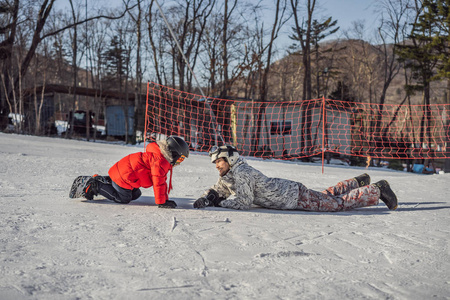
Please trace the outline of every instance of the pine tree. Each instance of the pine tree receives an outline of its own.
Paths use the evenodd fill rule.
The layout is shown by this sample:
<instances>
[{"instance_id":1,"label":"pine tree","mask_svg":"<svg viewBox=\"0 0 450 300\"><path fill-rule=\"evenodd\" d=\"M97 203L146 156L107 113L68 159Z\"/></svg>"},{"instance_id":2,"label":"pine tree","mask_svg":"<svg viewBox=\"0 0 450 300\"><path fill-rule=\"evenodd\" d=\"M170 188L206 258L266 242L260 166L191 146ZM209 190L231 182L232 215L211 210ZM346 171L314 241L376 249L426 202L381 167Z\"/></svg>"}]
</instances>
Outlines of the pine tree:
<instances>
[{"instance_id":1,"label":"pine tree","mask_svg":"<svg viewBox=\"0 0 450 300\"><path fill-rule=\"evenodd\" d=\"M320 42L328 36L333 34L337 32L341 27L336 27L337 23L337 20L332 21L332 17L330 17L323 22L320 22L316 20L313 20L312 29L312 42L313 50L315 58L315 66L316 70L315 72L316 80L317 98L321 97L320 76L325 76L322 70L326 69L328 71L327 65L321 67L320 62L323 58L323 54L331 52L335 49L329 48L324 51L320 51ZM325 91L324 90L323 94L326 98ZM324 89L324 87L321 88Z\"/></svg>"},{"instance_id":2,"label":"pine tree","mask_svg":"<svg viewBox=\"0 0 450 300\"><path fill-rule=\"evenodd\" d=\"M110 43L110 47L103 53L104 59L106 66L106 77L105 79L111 82L116 86L122 87L122 78L127 74L126 70L127 66L126 61L128 57L128 52L123 46L118 36L114 36Z\"/></svg>"},{"instance_id":3,"label":"pine tree","mask_svg":"<svg viewBox=\"0 0 450 300\"><path fill-rule=\"evenodd\" d=\"M432 39L432 44L435 46L437 53L435 54L438 61L437 68L437 73L434 79L440 79L445 78L450 79L450 0L438 0L436 1L427 1L423 4L428 7L431 12L430 18L432 18L434 24L433 27L435 34Z\"/></svg>"},{"instance_id":4,"label":"pine tree","mask_svg":"<svg viewBox=\"0 0 450 300\"><path fill-rule=\"evenodd\" d=\"M336 32L340 27L334 28L338 21L332 21L331 17L322 22L312 19L315 3L315 1L308 1L308 19L300 24L297 12L298 3L296 0L296 5L292 4L294 13L295 22L296 26L292 28L293 34L289 37L293 40L299 42L301 48L300 52L304 69L303 86L303 92L302 96L304 100L308 100L312 99L311 58L311 45L316 52L316 63L318 64L319 56L318 43L327 36ZM304 138L301 142L301 148L304 149L308 148L311 140L311 118L310 111L306 110L302 110L302 127L306 129L306 133Z\"/></svg>"},{"instance_id":5,"label":"pine tree","mask_svg":"<svg viewBox=\"0 0 450 300\"><path fill-rule=\"evenodd\" d=\"M405 45L398 45L398 49L397 53L399 57L399 61L403 63L406 69L410 70L415 81L405 86L408 93L413 93L417 91L423 91L424 114L421 122L420 143L426 142L424 128L426 128L427 132L428 142L431 138L429 125L431 115L430 106L430 84L436 77L436 67L440 61L440 56L443 44L441 37L441 31L437 24L439 19L437 14L438 6L438 2L442 3L446 0L424 0L423 5L417 17L416 21L412 26L412 30L408 37L409 42Z\"/></svg>"}]
</instances>

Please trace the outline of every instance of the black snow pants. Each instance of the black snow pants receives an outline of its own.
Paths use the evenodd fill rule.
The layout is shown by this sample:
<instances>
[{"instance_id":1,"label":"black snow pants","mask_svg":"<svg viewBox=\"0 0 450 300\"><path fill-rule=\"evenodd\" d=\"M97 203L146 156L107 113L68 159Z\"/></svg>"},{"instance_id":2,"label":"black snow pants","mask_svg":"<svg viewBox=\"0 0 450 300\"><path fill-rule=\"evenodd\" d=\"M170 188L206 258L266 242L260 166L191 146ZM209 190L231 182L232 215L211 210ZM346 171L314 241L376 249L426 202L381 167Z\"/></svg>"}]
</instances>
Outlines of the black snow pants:
<instances>
[{"instance_id":1,"label":"black snow pants","mask_svg":"<svg viewBox=\"0 0 450 300\"><path fill-rule=\"evenodd\" d=\"M112 181L111 183L98 182L98 186L97 190L99 194L110 200L112 200L118 203L127 204L131 201L138 199L141 195L141 191L137 188L132 189L125 189L121 187Z\"/></svg>"}]
</instances>

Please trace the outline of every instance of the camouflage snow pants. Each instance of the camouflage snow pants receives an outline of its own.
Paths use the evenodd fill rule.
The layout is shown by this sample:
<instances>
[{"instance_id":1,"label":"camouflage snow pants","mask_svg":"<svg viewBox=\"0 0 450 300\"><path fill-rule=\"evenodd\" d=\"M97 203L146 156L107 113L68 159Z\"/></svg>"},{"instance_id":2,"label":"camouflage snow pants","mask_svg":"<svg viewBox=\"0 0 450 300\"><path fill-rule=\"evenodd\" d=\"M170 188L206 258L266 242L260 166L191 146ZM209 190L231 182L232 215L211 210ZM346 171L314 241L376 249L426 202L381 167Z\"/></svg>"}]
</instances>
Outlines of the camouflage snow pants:
<instances>
[{"instance_id":1,"label":"camouflage snow pants","mask_svg":"<svg viewBox=\"0 0 450 300\"><path fill-rule=\"evenodd\" d=\"M337 185L328 188L321 192L314 191L307 188L303 184L299 183L299 189L300 191L297 209L311 211L320 211L333 212L347 210L362 207L377 205L379 201L380 192L378 188L372 185L370 185L359 187L357 180L353 178L339 182Z\"/></svg>"}]
</instances>

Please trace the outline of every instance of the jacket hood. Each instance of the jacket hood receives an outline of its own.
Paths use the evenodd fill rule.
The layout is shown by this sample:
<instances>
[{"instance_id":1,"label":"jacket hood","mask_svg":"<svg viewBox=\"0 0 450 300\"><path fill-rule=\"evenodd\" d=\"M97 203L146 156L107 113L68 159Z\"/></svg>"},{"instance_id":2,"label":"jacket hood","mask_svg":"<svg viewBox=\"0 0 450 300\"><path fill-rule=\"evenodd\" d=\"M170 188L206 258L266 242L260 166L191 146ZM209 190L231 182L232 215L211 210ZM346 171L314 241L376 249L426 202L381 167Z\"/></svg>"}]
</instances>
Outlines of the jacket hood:
<instances>
[{"instance_id":1,"label":"jacket hood","mask_svg":"<svg viewBox=\"0 0 450 300\"><path fill-rule=\"evenodd\" d=\"M247 164L246 160L242 157L239 157L237 160L230 169L232 171L236 169L238 167L243 164Z\"/></svg>"},{"instance_id":2,"label":"jacket hood","mask_svg":"<svg viewBox=\"0 0 450 300\"><path fill-rule=\"evenodd\" d=\"M169 150L169 146L166 140L160 140L156 142L160 149L161 153L168 162L172 165L173 159L173 157L171 151Z\"/></svg>"}]
</instances>

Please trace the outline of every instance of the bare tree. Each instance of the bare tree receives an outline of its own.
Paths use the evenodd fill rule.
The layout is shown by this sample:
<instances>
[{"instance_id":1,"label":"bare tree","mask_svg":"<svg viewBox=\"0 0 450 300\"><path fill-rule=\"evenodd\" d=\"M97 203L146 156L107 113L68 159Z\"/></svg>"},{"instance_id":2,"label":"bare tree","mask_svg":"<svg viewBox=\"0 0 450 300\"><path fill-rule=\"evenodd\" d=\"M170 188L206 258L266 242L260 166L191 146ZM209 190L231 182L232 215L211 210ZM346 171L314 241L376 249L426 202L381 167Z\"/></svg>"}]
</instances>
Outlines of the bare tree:
<instances>
[{"instance_id":1,"label":"bare tree","mask_svg":"<svg viewBox=\"0 0 450 300\"><path fill-rule=\"evenodd\" d=\"M34 135L40 135L45 133L45 128L43 128L43 120L43 114L43 110L45 99L44 95L45 91L45 86L47 82L47 76L49 68L48 51L48 46L45 42L40 44L44 49L42 50L43 56L35 55L34 60L34 68L29 71L34 72L33 81L34 90L33 95L33 106L34 114L29 115L30 121L34 121ZM37 93L37 89L38 85L42 87L40 94Z\"/></svg>"},{"instance_id":2,"label":"bare tree","mask_svg":"<svg viewBox=\"0 0 450 300\"><path fill-rule=\"evenodd\" d=\"M171 47L169 53L172 57L173 65L173 77L177 76L178 80L179 89L182 90L190 91L192 87L191 78L188 72L187 63L194 65L198 56L199 42L204 31L205 20L211 12L214 4L214 0L203 0L197 1L190 0L186 1L181 1L175 6L170 7L166 13L177 40L175 42L171 36L167 36ZM185 62L183 56L189 61ZM178 49L177 42L180 47L182 49ZM187 89L184 85L187 84Z\"/></svg>"},{"instance_id":3,"label":"bare tree","mask_svg":"<svg viewBox=\"0 0 450 300\"><path fill-rule=\"evenodd\" d=\"M326 97L326 91L322 91L320 79L325 80L326 76L328 80L328 74L330 66L332 65L324 64L322 62L326 58L324 54L327 54L331 52L336 50L332 48L325 48L323 51L321 45L320 47L320 42L328 36L336 33L339 29L339 27L335 27L337 23L337 20L332 21L332 17L329 17L322 22L316 21L318 20L313 20L312 29L312 44L314 47L313 51L314 53L315 70L316 82L317 98L323 95Z\"/></svg>"},{"instance_id":4,"label":"bare tree","mask_svg":"<svg viewBox=\"0 0 450 300\"><path fill-rule=\"evenodd\" d=\"M285 23L287 22L288 18L285 17L286 9L287 8L286 1L276 0L275 15L272 28L270 37L267 46L267 51L266 66L263 72L262 77L262 81L260 89L260 100L265 101L267 97L268 81L268 76L270 72L270 68L272 63L272 59L274 42L278 36L279 33Z\"/></svg>"},{"instance_id":5,"label":"bare tree","mask_svg":"<svg viewBox=\"0 0 450 300\"><path fill-rule=\"evenodd\" d=\"M265 114L266 103L263 103L266 101L268 86L268 75L270 71L271 61L273 48L273 44L278 35L279 31L287 20L283 17L286 10L286 2L281 3L281 1L277 0L276 2L275 17L272 28L270 37L267 46L267 53L266 66L262 72L262 77L259 91L261 103L258 109L256 124L256 139L254 139L255 145L251 148L255 151L257 150L257 146L261 143L259 141L261 135L263 115ZM265 142L261 147L262 149L266 149L269 143L268 141L266 146Z\"/></svg>"},{"instance_id":6,"label":"bare tree","mask_svg":"<svg viewBox=\"0 0 450 300\"><path fill-rule=\"evenodd\" d=\"M72 107L69 121L70 123L70 130L66 131L66 138L71 138L73 134L74 124L77 95L76 90L77 90L78 76L77 78L78 72L77 68L78 62L77 63L78 47L78 33L77 26L73 26L73 33L71 39L72 61L73 90ZM78 23L78 17L77 12L74 6L73 0L69 0L70 5L71 9L71 15L73 23ZM89 139L89 128L87 125L87 139ZM86 120L88 120L88 116L86 116Z\"/></svg>"},{"instance_id":7,"label":"bare tree","mask_svg":"<svg viewBox=\"0 0 450 300\"><path fill-rule=\"evenodd\" d=\"M213 13L206 27L205 33L203 36L203 41L205 54L208 64L205 68L208 73L204 78L208 85L208 95L218 95L218 83L219 75L221 68L221 57L220 44L222 27L221 22L221 15L217 13ZM222 85L225 86L225 83Z\"/></svg>"},{"instance_id":8,"label":"bare tree","mask_svg":"<svg viewBox=\"0 0 450 300\"><path fill-rule=\"evenodd\" d=\"M343 63L340 68L343 74L342 85L349 87L349 94L345 100L341 96L341 100L349 101L372 102L373 98L373 94L376 89L375 84L378 78L379 70L380 58L376 51L375 47L370 43L366 41L367 32L364 20L359 20L352 23L352 29L344 32L347 46L344 52Z\"/></svg>"},{"instance_id":9,"label":"bare tree","mask_svg":"<svg viewBox=\"0 0 450 300\"><path fill-rule=\"evenodd\" d=\"M233 88L236 90L235 83L242 78L243 74L249 71L250 56L250 49L254 43L254 37L253 30L250 35L250 29L249 21L244 17L251 13L251 8L247 7L244 2L240 2L235 0L231 1L228 0L219 5L209 21L206 33L204 35L204 47L209 64L208 68L211 74L208 80L211 84L211 89L213 93L219 92L219 97L224 98L228 97Z\"/></svg>"},{"instance_id":10,"label":"bare tree","mask_svg":"<svg viewBox=\"0 0 450 300\"><path fill-rule=\"evenodd\" d=\"M136 30L136 44L137 46L135 51L136 53L135 81L134 88L135 97L134 110L134 123L133 130L132 143L136 143L136 134L140 125L141 117L140 110L141 112L141 102L142 102L140 98L142 93L142 79L141 56L142 32L142 23L143 13L141 5L142 0L137 0L137 12L135 16L130 9L128 12L134 23Z\"/></svg>"},{"instance_id":11,"label":"bare tree","mask_svg":"<svg viewBox=\"0 0 450 300\"><path fill-rule=\"evenodd\" d=\"M81 25L90 20L104 18L117 19L123 17L125 12L118 16L113 16L97 15L84 20L79 20L75 23L70 23L63 27L51 31L47 30L46 24L54 5L55 0L43 0L39 6L34 2L23 1L22 6L20 0L16 0L7 8L8 20L10 20L6 26L2 26L1 30L5 33L6 39L0 42L0 61L2 64L2 69L3 77L5 81L3 85L4 91L2 99L0 103L0 113L5 116L9 110L5 103L5 98L11 98L13 94L18 94L12 89L18 89L20 79L25 78L31 62L36 53L39 43L46 38L57 34L75 26ZM33 11L36 6L38 12L24 18L25 22L33 22L33 27L32 31L28 33L26 37L28 41L25 49L25 53L19 57L20 65L19 70L13 74L7 74L13 64L11 60L12 58L11 54L13 48L16 44L19 26L18 17L21 13L25 14L29 11ZM1 118L0 122L5 122L4 118ZM23 5L24 9L20 10Z\"/></svg>"},{"instance_id":12,"label":"bare tree","mask_svg":"<svg viewBox=\"0 0 450 300\"><path fill-rule=\"evenodd\" d=\"M308 100L312 98L311 69L311 41L313 16L316 4L316 0L306 0L306 20L300 23L300 16L299 14L300 6L299 0L290 0L295 23L294 34L291 38L298 41L301 47L301 53L304 70L303 85L303 100ZM311 118L309 110L305 107L302 111L302 119L303 137L301 141L301 147L303 152L308 156L311 143L311 130L310 126L311 122Z\"/></svg>"},{"instance_id":13,"label":"bare tree","mask_svg":"<svg viewBox=\"0 0 450 300\"><path fill-rule=\"evenodd\" d=\"M125 118L124 120L125 130L124 137L127 144L129 141L129 132L131 128L129 122L129 92L131 77L131 61L133 53L132 49L135 49L136 45L136 36L130 33L135 32L133 21L129 18L124 18L114 23L111 33L110 45L104 52L104 57L106 65L106 69L107 75L105 79L109 82L109 88L115 87L121 96L122 96L120 100Z\"/></svg>"},{"instance_id":14,"label":"bare tree","mask_svg":"<svg viewBox=\"0 0 450 300\"><path fill-rule=\"evenodd\" d=\"M409 22L410 18L409 13L412 2L409 0L384 0L379 3L379 7L381 15L381 21L378 30L378 36L381 41L374 47L378 52L380 59L379 68L378 68L382 85L378 103L380 104L377 111L377 116L374 123L372 122L370 128L376 134L381 133L378 140L385 140L390 125L392 121L382 129L382 119L385 101L387 92L393 80L399 73L402 68L402 66L396 54L400 46L406 42L408 29L410 28ZM403 101L408 98L409 100L409 94ZM407 79L405 74L405 81Z\"/></svg>"},{"instance_id":15,"label":"bare tree","mask_svg":"<svg viewBox=\"0 0 450 300\"><path fill-rule=\"evenodd\" d=\"M102 79L105 73L105 64L103 54L103 52L107 45L108 34L111 27L112 20L106 19L98 19L96 20L92 20L87 28L88 51L87 55L88 59L87 68L89 65L90 72L91 86L95 89L94 100L94 108L98 123L101 115L106 115L106 100L104 94L104 83ZM94 138L98 131L94 130Z\"/></svg>"},{"instance_id":16,"label":"bare tree","mask_svg":"<svg viewBox=\"0 0 450 300\"><path fill-rule=\"evenodd\" d=\"M158 23L158 18L159 12L154 12L153 10L154 0L151 0L149 6L148 11L146 17L148 36L151 48L152 58L156 74L157 82L162 85L163 84L167 84L166 80L163 81L164 65L163 63L164 49L165 48L164 44L163 33L164 31L162 27L161 23ZM157 44L156 41L160 41Z\"/></svg>"},{"instance_id":17,"label":"bare tree","mask_svg":"<svg viewBox=\"0 0 450 300\"><path fill-rule=\"evenodd\" d=\"M383 86L379 100L379 104L385 104L386 93L393 79L398 75L401 66L396 56L398 45L404 42L407 34L407 30L409 26L407 20L407 12L408 13L411 1L409 0L384 0L379 2L382 7L381 23L378 29L379 37L382 41L376 49L377 49L382 58L382 72Z\"/></svg>"},{"instance_id":18,"label":"bare tree","mask_svg":"<svg viewBox=\"0 0 450 300\"><path fill-rule=\"evenodd\" d=\"M223 69L222 67L223 73L223 85L222 90L220 96L224 98L226 97L229 89L229 64L228 47L228 43L230 38L229 27L229 23L232 15L235 9L237 4L237 0L234 0L229 8L229 1L225 0L224 5L223 21L222 38L222 59Z\"/></svg>"},{"instance_id":19,"label":"bare tree","mask_svg":"<svg viewBox=\"0 0 450 300\"><path fill-rule=\"evenodd\" d=\"M300 0L290 0L295 23L295 27L293 28L295 33L292 37L293 39L298 41L300 44L302 52L302 60L304 67L304 71L303 98L304 100L312 98L311 75L311 44L312 28L313 16L316 4L316 0L306 0L306 20L302 22L300 20Z\"/></svg>"},{"instance_id":20,"label":"bare tree","mask_svg":"<svg viewBox=\"0 0 450 300\"><path fill-rule=\"evenodd\" d=\"M0 24L0 31L5 37L4 41L0 41L0 62L2 62L1 76L2 84L0 87L0 125L3 129L8 122L8 108L7 101L12 95L12 91L10 82L13 80L10 70L12 70L13 64L13 46L15 42L18 23L19 5L19 0L14 0L14 2L9 4L5 3L1 3L2 7L2 10L0 14L2 21Z\"/></svg>"}]
</instances>

